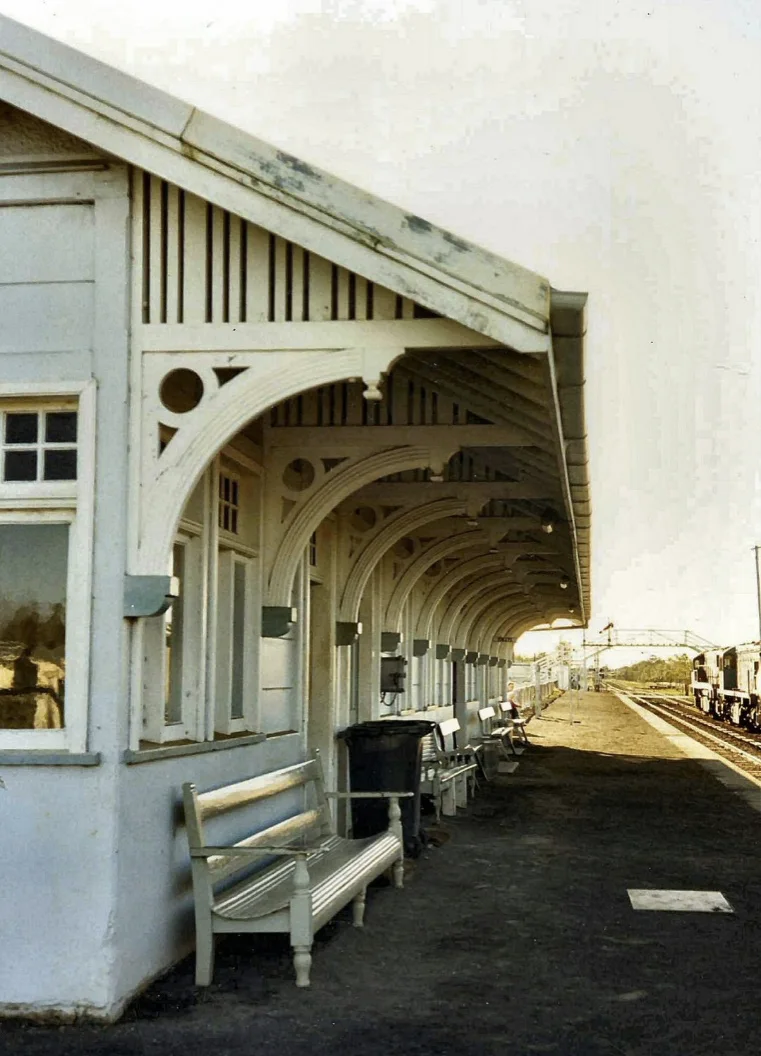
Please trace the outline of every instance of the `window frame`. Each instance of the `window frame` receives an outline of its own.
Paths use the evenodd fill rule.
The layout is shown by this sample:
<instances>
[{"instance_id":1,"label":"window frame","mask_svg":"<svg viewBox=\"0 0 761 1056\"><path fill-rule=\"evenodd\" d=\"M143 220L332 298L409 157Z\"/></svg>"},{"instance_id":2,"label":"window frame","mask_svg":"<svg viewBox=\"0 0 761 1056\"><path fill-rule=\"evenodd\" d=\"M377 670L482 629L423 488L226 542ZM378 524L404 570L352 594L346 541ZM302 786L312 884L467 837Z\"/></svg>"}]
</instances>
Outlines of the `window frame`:
<instances>
[{"instance_id":1,"label":"window frame","mask_svg":"<svg viewBox=\"0 0 761 1056\"><path fill-rule=\"evenodd\" d=\"M0 406L4 412L28 411L77 410L77 479L72 481L28 482L0 480L0 523L65 524L69 526L66 587L66 704L63 728L57 729L0 730L0 750L36 751L63 750L74 754L86 752L88 740L92 602L92 556L94 525L94 495L96 386L93 379L81 382L0 384Z\"/></svg>"},{"instance_id":2,"label":"window frame","mask_svg":"<svg viewBox=\"0 0 761 1056\"><path fill-rule=\"evenodd\" d=\"M221 544L217 550L216 644L215 690L214 695L215 733L225 735L256 731L252 728L258 719L255 703L257 698L259 657L257 645L259 629L256 625L255 585L259 575L258 555L244 549ZM234 680L235 646L233 631L235 618L235 574L237 565L243 568L243 647L241 661L242 715L232 715L233 703L232 696ZM222 581L223 567L227 583Z\"/></svg>"},{"instance_id":3,"label":"window frame","mask_svg":"<svg viewBox=\"0 0 761 1056\"><path fill-rule=\"evenodd\" d=\"M200 746L228 736L255 734L260 730L259 697L259 640L261 629L261 537L262 467L249 456L229 445L211 459L201 480L202 494L201 522L182 518L172 546L186 546L184 597L190 598L184 613L193 612L193 617L184 621L182 656L195 658L191 664L183 663L181 718L175 721L166 721L167 658L165 644L165 617L143 618L136 627L133 638L131 751L150 750L152 745L170 747L184 741ZM233 644L219 631L222 623L232 624L232 596L227 597L222 570L227 563L234 569L236 562L245 564L243 679L243 714L236 718L231 715ZM235 479L239 489L237 534L220 527L220 478L221 474ZM257 522L254 537L249 537L245 530L250 517ZM251 509L242 501L248 487L251 491Z\"/></svg>"}]
</instances>

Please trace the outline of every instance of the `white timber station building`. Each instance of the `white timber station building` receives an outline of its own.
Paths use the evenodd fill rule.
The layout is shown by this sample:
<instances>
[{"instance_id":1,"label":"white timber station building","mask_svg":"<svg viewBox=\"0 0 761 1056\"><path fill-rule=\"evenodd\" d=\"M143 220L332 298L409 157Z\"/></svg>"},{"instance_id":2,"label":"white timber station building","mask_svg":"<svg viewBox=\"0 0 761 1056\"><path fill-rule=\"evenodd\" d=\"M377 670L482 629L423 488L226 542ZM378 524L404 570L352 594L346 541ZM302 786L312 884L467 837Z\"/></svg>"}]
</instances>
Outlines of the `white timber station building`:
<instances>
[{"instance_id":1,"label":"white timber station building","mask_svg":"<svg viewBox=\"0 0 761 1056\"><path fill-rule=\"evenodd\" d=\"M178 802L184 780L208 788L289 764L319 748L330 785L345 782L344 748L335 735L353 722L393 715L457 716L465 732L474 729L477 709L505 694L514 638L562 616L584 625L589 617L590 504L583 399L586 294L555 291L547 280L309 166L192 106L0 16L0 813L4 845L0 859L0 1015L82 1014L113 1020L141 987L193 948L193 917L187 844Z\"/></svg>"}]
</instances>

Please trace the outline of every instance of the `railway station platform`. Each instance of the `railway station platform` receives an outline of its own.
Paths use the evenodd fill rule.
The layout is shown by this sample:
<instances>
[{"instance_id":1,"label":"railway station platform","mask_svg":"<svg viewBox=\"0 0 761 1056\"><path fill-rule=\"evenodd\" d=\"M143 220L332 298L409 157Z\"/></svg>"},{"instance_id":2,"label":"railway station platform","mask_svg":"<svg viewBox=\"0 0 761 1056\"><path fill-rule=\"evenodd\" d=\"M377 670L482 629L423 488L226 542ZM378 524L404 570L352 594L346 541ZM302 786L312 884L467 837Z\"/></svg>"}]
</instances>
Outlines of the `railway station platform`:
<instances>
[{"instance_id":1,"label":"railway station platform","mask_svg":"<svg viewBox=\"0 0 761 1056\"><path fill-rule=\"evenodd\" d=\"M515 774L481 790L469 810L446 822L442 839L411 864L404 892L381 886L369 893L365 930L355 930L343 913L320 933L315 945L311 990L295 989L287 940L235 937L220 943L214 985L204 992L194 989L192 957L146 991L114 1027L0 1024L1 1056L43 1056L246 1054L389 1056L481 1056L544 1053L572 1056L746 1056L757 1053L761 1002L759 951L761 944L761 816L748 801L610 693L566 694L529 725L530 747ZM632 909L629 889L721 892L734 912L664 912Z\"/></svg>"}]
</instances>

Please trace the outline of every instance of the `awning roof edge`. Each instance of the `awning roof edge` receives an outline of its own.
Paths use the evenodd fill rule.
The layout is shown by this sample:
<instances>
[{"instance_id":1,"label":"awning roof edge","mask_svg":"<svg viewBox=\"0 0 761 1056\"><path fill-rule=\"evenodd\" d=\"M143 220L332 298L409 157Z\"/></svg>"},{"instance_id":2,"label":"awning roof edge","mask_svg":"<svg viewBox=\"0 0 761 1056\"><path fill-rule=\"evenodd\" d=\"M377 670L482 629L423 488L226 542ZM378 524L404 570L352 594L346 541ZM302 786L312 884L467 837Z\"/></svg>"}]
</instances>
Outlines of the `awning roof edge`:
<instances>
[{"instance_id":1,"label":"awning roof edge","mask_svg":"<svg viewBox=\"0 0 761 1056\"><path fill-rule=\"evenodd\" d=\"M552 361L559 416L560 441L563 447L566 505L574 541L575 571L579 585L583 623L587 623L591 610L590 556L591 552L590 526L591 514L591 498L588 468L588 446L584 405L586 313L588 294L580 292L553 290L551 295Z\"/></svg>"}]
</instances>

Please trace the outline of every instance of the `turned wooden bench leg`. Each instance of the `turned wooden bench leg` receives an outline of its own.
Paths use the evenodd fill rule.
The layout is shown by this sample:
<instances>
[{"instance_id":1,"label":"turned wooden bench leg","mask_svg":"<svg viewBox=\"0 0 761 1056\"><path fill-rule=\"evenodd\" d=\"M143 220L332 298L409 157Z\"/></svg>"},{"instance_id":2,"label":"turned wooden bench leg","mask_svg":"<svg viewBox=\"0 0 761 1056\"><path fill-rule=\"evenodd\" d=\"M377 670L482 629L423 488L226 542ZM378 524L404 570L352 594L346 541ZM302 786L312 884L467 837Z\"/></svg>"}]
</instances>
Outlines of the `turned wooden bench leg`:
<instances>
[{"instance_id":1,"label":"turned wooden bench leg","mask_svg":"<svg viewBox=\"0 0 761 1056\"><path fill-rule=\"evenodd\" d=\"M366 901L366 888L364 888L353 898L353 925L359 929L364 926L364 916Z\"/></svg>"},{"instance_id":2,"label":"turned wooden bench leg","mask_svg":"<svg viewBox=\"0 0 761 1056\"><path fill-rule=\"evenodd\" d=\"M293 962L296 975L296 986L302 988L310 986L310 973L312 961L311 950L311 945L294 946Z\"/></svg>"},{"instance_id":3,"label":"turned wooden bench leg","mask_svg":"<svg viewBox=\"0 0 761 1056\"><path fill-rule=\"evenodd\" d=\"M294 951L293 958L297 987L306 987L310 985L311 952L313 932L312 927L312 898L309 888L310 880L305 853L299 853L296 858L293 883L294 891L291 901L291 943Z\"/></svg>"}]
</instances>

